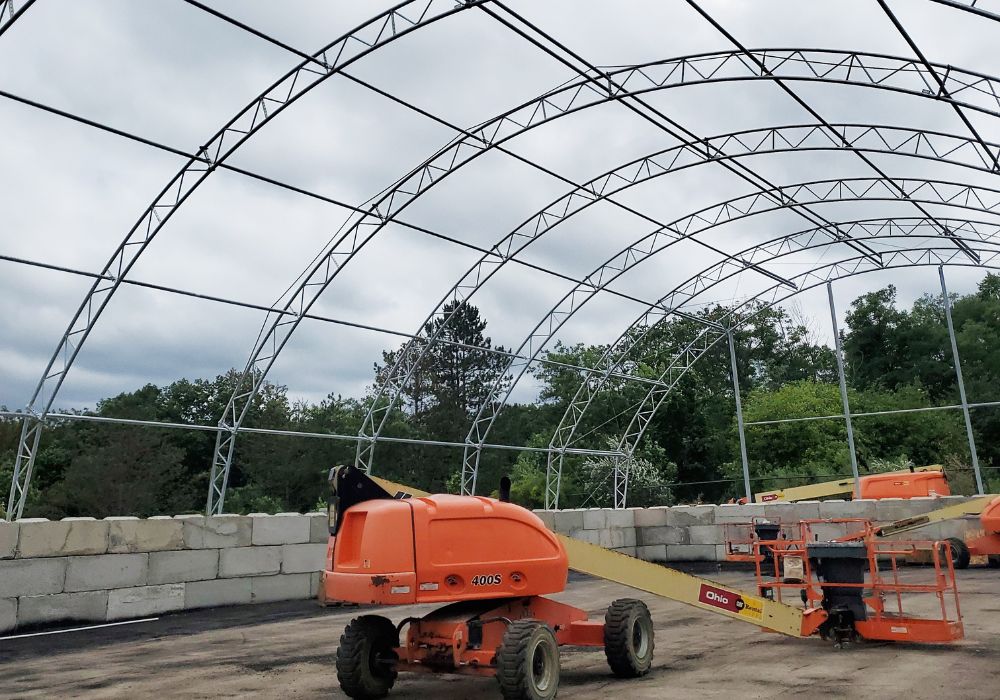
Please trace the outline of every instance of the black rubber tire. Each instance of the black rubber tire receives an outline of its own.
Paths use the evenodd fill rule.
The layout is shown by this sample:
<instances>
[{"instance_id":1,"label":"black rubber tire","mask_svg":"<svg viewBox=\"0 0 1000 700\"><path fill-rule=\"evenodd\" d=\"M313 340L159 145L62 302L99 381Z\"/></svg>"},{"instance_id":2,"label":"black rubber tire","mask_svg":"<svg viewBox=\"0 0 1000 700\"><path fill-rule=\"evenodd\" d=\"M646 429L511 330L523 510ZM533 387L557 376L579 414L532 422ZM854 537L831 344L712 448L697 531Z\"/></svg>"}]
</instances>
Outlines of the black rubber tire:
<instances>
[{"instance_id":1,"label":"black rubber tire","mask_svg":"<svg viewBox=\"0 0 1000 700\"><path fill-rule=\"evenodd\" d=\"M988 558L988 564L989 568L1000 568L1000 555L990 555Z\"/></svg>"},{"instance_id":2,"label":"black rubber tire","mask_svg":"<svg viewBox=\"0 0 1000 700\"><path fill-rule=\"evenodd\" d=\"M560 675L559 648L551 627L536 620L525 619L514 621L507 627L497 654L497 666L496 677L504 700L552 700L558 691Z\"/></svg>"},{"instance_id":3,"label":"black rubber tire","mask_svg":"<svg viewBox=\"0 0 1000 700\"><path fill-rule=\"evenodd\" d=\"M952 560L955 570L963 570L969 567L971 559L971 554L969 549L965 542L959 538L948 538L947 541L951 549Z\"/></svg>"},{"instance_id":4,"label":"black rubber tire","mask_svg":"<svg viewBox=\"0 0 1000 700\"><path fill-rule=\"evenodd\" d=\"M634 599L620 599L613 602L607 610L605 617L605 629L604 633L605 651L608 663L615 676L626 678L633 678L646 675L651 667L655 645L653 625L650 613L644 602Z\"/></svg>"},{"instance_id":5,"label":"black rubber tire","mask_svg":"<svg viewBox=\"0 0 1000 700\"><path fill-rule=\"evenodd\" d=\"M394 649L399 646L398 633L394 624L383 616L365 615L355 618L347 626L341 637L336 656L337 675L341 688L346 695L357 700L374 700L385 697L394 685L398 670L392 665L383 662L396 657Z\"/></svg>"}]
</instances>

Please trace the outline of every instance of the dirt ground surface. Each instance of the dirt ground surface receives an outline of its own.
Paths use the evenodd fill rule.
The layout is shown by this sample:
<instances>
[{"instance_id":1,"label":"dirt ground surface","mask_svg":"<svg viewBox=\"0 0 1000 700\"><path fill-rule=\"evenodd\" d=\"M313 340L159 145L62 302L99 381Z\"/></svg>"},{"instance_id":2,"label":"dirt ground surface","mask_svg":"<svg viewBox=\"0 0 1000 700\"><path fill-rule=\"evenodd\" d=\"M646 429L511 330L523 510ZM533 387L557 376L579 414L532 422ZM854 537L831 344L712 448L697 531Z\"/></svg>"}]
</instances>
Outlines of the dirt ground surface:
<instances>
[{"instance_id":1,"label":"dirt ground surface","mask_svg":"<svg viewBox=\"0 0 1000 700\"><path fill-rule=\"evenodd\" d=\"M760 629L607 582L574 576L560 598L601 617L608 603L618 597L641 597L651 608L657 633L654 667L649 676L636 680L618 680L611 676L601 650L563 649L560 698L605 700L611 693L623 698L797 698L808 697L885 699L1000 698L1000 571L973 568L958 575L967 638L947 646L862 643L840 651L817 638L795 639L763 633ZM304 601L173 614L152 622L15 639L0 639L0 696L15 698L217 698L221 697L300 698L340 698L333 658L342 629L359 611L355 608L322 608ZM499 698L493 678L401 675L389 698ZM754 590L751 574L723 570L709 575L716 580ZM428 611L426 607L385 608L394 621Z\"/></svg>"}]
</instances>

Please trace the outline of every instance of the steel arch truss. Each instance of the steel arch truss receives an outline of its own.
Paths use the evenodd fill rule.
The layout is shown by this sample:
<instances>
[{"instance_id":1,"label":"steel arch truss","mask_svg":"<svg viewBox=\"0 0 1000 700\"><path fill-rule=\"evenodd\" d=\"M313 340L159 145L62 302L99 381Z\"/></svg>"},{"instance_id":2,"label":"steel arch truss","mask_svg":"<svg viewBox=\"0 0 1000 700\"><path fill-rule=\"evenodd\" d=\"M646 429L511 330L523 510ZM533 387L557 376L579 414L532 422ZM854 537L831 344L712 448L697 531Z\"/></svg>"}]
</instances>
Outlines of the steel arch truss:
<instances>
[{"instance_id":1,"label":"steel arch truss","mask_svg":"<svg viewBox=\"0 0 1000 700\"><path fill-rule=\"evenodd\" d=\"M393 7L342 36L299 64L263 92L213 135L165 186L121 242L86 295L63 335L29 401L14 469L9 508L18 518L22 514L43 421L80 349L122 281L167 221L207 177L245 142L286 108L319 84L369 53L421 27L478 4L479 0L457 6L448 0L409 0Z\"/></svg>"},{"instance_id":2,"label":"steel arch truss","mask_svg":"<svg viewBox=\"0 0 1000 700\"><path fill-rule=\"evenodd\" d=\"M627 459L633 454L655 412L694 363L735 330L751 321L756 315L805 291L840 278L879 270L928 265L957 265L954 249L911 245L914 238L941 240L936 221L919 217L899 219L872 219L839 224L872 241L899 241L906 246L882 253L882 265L873 264L869 256L859 256L821 265L792 278L799 288L790 293L781 285L774 285L730 310L722 321L723 329L704 328L673 357L640 402L617 447ZM669 318L652 308L634 321L605 352L592 372L585 377L551 439L546 484L546 507L557 507L564 454L593 400L608 384L608 367L620 368L629 362L629 354L658 325ZM983 256L978 266L995 269L1000 261L1000 222L943 219L961 239ZM818 229L805 229L744 250L741 254L759 261L771 260L802 251L837 245ZM681 306L723 281L746 270L721 261L688 280L663 298L665 304ZM623 507L627 496L627 470L616 470L614 490L616 507ZM741 313L756 304L760 306L750 314L741 317Z\"/></svg>"},{"instance_id":3,"label":"steel arch truss","mask_svg":"<svg viewBox=\"0 0 1000 700\"><path fill-rule=\"evenodd\" d=\"M539 321L514 354L531 360L511 358L504 371L495 379L474 420L466 440L462 478L463 492L474 493L480 454L489 432L516 383L560 328L585 304L601 290L635 266L674 244L728 223L760 214L788 208L791 202L808 205L841 201L859 201L901 200L900 192L907 192L907 200L930 204L950 205L991 213L1000 212L1000 191L944 181L867 178L851 178L802 183L744 196L711 206L681 218L664 228L656 230L622 250L588 275L584 283L573 288ZM743 271L761 269L757 263L740 255L727 257L723 262ZM830 243L845 243L845 238L834 236L826 226L813 230L813 235L825 237ZM666 317L680 308L676 304L659 306L657 310ZM514 372L514 382L506 382L507 372ZM783 282L777 285L785 289L788 285ZM662 388L652 385L650 391ZM877 257L872 264L879 265Z\"/></svg>"},{"instance_id":4,"label":"steel arch truss","mask_svg":"<svg viewBox=\"0 0 1000 700\"><path fill-rule=\"evenodd\" d=\"M797 49L764 49L752 51L765 68L752 64L741 51L704 54L600 72L553 91L464 135L427 161L350 226L286 299L282 313L271 313L221 422L208 503L216 499L220 510L235 437L257 388L306 311L337 273L386 222L439 179L497 143L553 118L610 100L674 86L738 80L799 80L862 85L927 97L997 116L1000 100L996 78L952 67L875 54ZM304 61L259 96L204 144L168 183L121 242L80 305L50 359L28 404L16 460L9 508L17 517L21 514L42 427L67 374L114 293L169 218L210 174L267 122L322 81L371 52L419 28L483 2L472 0L456 3L445 0L412 0L403 2L353 30ZM0 34L35 0L25 0L15 12L14 0L0 0ZM935 70L944 76L945 86L939 88L930 72ZM594 86L603 80L616 86L603 90ZM706 147L705 158L724 157ZM948 4L972 12L974 8Z\"/></svg>"},{"instance_id":5,"label":"steel arch truss","mask_svg":"<svg viewBox=\"0 0 1000 700\"><path fill-rule=\"evenodd\" d=\"M745 130L681 144L635 160L601 174L557 199L530 217L506 236L464 274L422 324L422 328L432 327L432 322L438 321L435 332L427 338L408 342L392 367L380 379L359 433L357 465L368 471L373 465L374 447L390 413L432 345L445 332L458 309L445 313L445 307L453 308L479 291L499 269L552 229L589 207L629 188L657 177L717 160L793 151L842 150L919 157L988 171L992 168L987 154L975 139L940 132L885 125L834 124L842 138L834 138L823 125L794 125ZM471 480L463 479L463 490L474 490L474 471ZM781 281L779 277L747 261L759 272ZM604 290L599 283L592 291ZM586 286L591 287L594 282L588 278ZM987 146L1000 149L997 143ZM523 366L531 363L532 355Z\"/></svg>"},{"instance_id":6,"label":"steel arch truss","mask_svg":"<svg viewBox=\"0 0 1000 700\"><path fill-rule=\"evenodd\" d=\"M295 309L299 315L275 314L265 324L222 419L213 461L209 500L209 512L222 512L218 498L225 493L237 433L262 381L301 320L341 270L392 218L450 174L494 147L540 125L587 108L626 97L686 85L743 80L797 80L855 85L892 91L943 101L1000 117L1000 81L986 75L954 68L948 73L949 91L938 95L928 90L931 78L926 67L918 61L879 54L845 51L817 51L801 49L764 49L755 52L768 70L749 64L743 51L708 53L614 69L572 81L463 133L395 185L372 208L372 213L355 219L300 277L300 281L289 296L286 310ZM369 467L375 435L362 435L357 457L360 466ZM512 253L501 249L487 256L494 267ZM701 145L704 159L722 159L726 155ZM364 422L362 431L384 423L384 416ZM401 354L402 361L412 366L415 347ZM990 154L981 155L989 162L994 161Z\"/></svg>"}]
</instances>

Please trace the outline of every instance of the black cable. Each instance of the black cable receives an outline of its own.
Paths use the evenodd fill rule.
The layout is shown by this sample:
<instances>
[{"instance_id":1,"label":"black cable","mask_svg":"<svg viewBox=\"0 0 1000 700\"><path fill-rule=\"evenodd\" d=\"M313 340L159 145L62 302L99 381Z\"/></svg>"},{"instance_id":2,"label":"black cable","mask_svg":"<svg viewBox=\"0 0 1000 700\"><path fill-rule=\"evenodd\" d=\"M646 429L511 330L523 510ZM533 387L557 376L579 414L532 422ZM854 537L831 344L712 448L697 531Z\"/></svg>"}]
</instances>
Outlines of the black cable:
<instances>
[{"instance_id":1,"label":"black cable","mask_svg":"<svg viewBox=\"0 0 1000 700\"><path fill-rule=\"evenodd\" d=\"M672 127L677 129L692 140L705 143L706 157L710 159L720 154L708 151L708 143L640 98L631 94L608 75L531 22L506 6L498 0L493 3L554 45L587 67L594 75L582 70L521 29L483 5L479 8L526 40L611 96L616 95L613 99L674 138L683 141L673 130L636 107L631 101L640 104ZM792 200L791 209L815 225L830 230L835 237L881 266L880 257L876 251L844 234L836 225L804 205L800 205ZM741 163L732 163L719 159L721 165L759 190L778 189L773 183ZM767 186L762 188L761 181ZM600 81L595 75L601 75Z\"/></svg>"},{"instance_id":2,"label":"black cable","mask_svg":"<svg viewBox=\"0 0 1000 700\"><path fill-rule=\"evenodd\" d=\"M850 144L845 137L782 80L776 76L732 34L698 4L697 0L687 0L688 4L731 43L760 70L762 75L769 75L779 87L815 119L836 139L843 145L850 149ZM902 195L905 200L910 202L925 216L934 222L944 236L952 240L958 248L977 264L981 261L978 255L965 242L956 239L953 232L943 225L919 203L913 201L901 186L892 179L864 153L851 148L851 151ZM876 0L882 4L885 0ZM984 143L979 139L981 144L985 147Z\"/></svg>"}]
</instances>

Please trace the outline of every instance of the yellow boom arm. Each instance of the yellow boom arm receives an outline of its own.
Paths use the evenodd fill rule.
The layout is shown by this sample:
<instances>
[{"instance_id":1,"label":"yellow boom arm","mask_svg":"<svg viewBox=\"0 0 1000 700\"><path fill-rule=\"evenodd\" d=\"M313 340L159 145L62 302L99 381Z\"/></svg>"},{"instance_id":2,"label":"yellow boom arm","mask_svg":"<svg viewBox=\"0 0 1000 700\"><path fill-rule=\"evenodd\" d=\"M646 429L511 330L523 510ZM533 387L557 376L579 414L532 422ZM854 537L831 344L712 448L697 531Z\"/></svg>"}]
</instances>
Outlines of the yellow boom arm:
<instances>
[{"instance_id":1,"label":"yellow boom arm","mask_svg":"<svg viewBox=\"0 0 1000 700\"><path fill-rule=\"evenodd\" d=\"M612 581L734 619L749 623L793 637L802 637L811 635L825 619L825 613L819 610L807 611L760 597L749 595L733 588L562 535L556 533L567 551L570 569ZM390 493L422 497L429 493L375 477L370 477Z\"/></svg>"}]
</instances>

